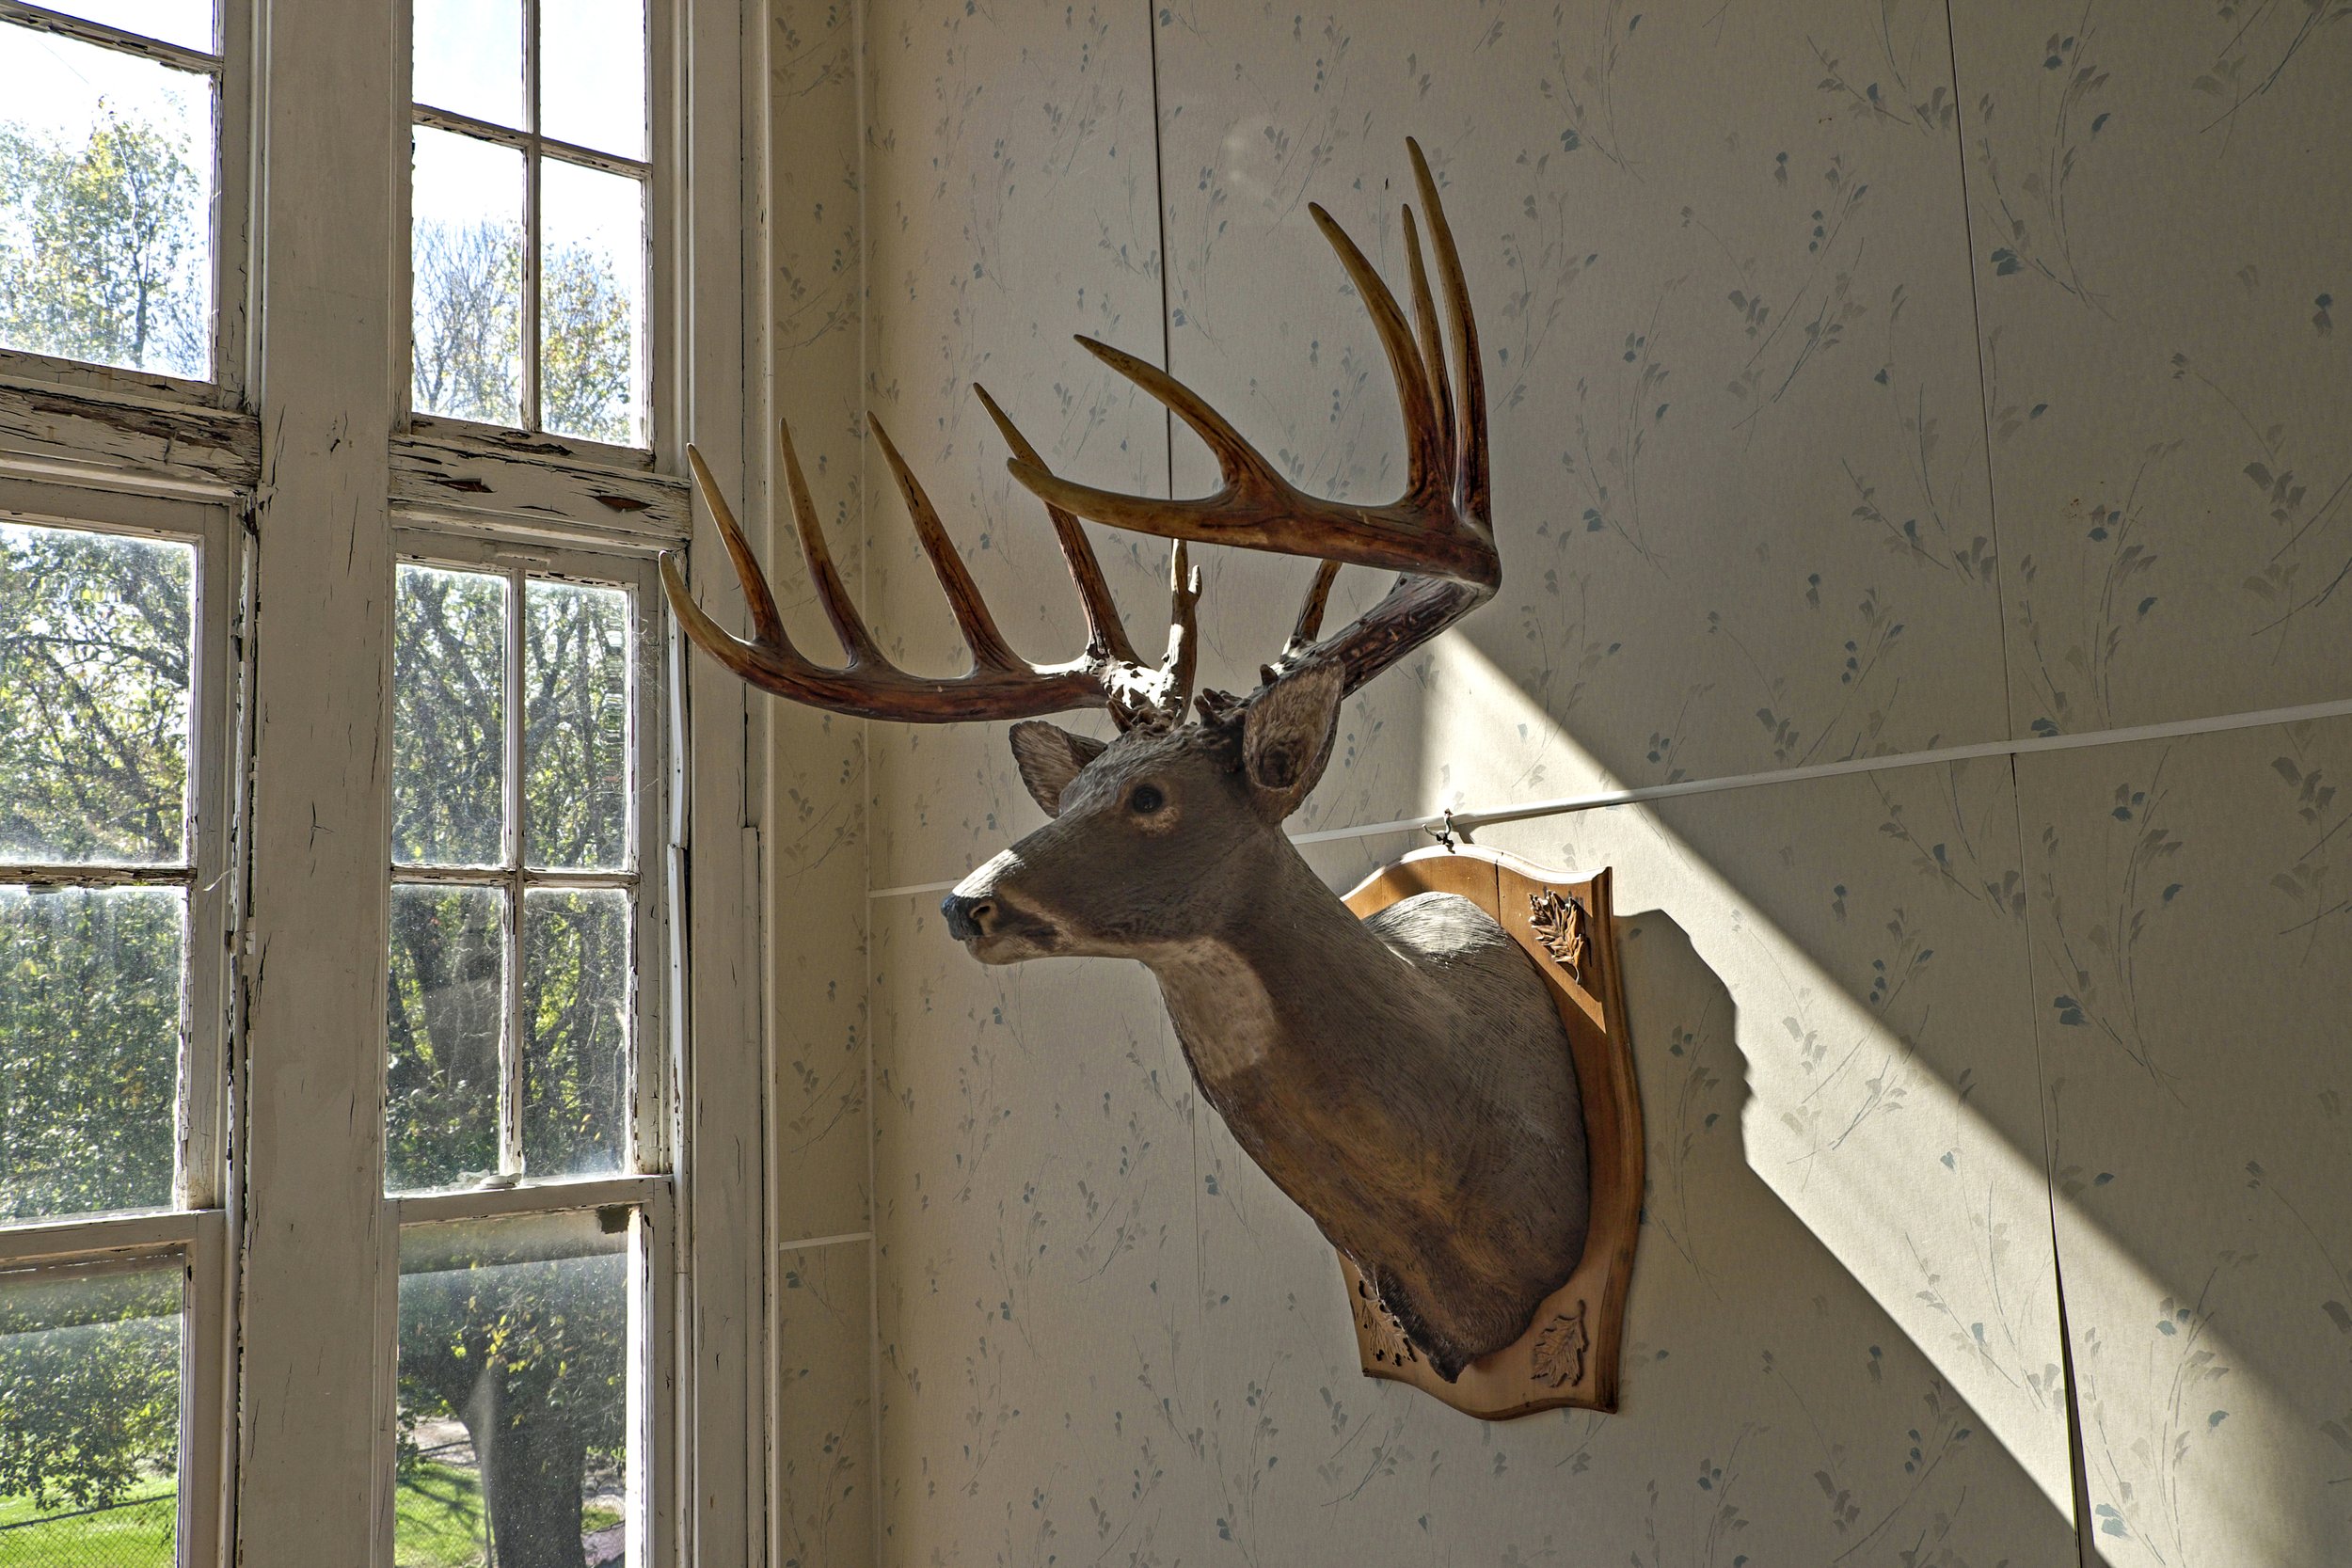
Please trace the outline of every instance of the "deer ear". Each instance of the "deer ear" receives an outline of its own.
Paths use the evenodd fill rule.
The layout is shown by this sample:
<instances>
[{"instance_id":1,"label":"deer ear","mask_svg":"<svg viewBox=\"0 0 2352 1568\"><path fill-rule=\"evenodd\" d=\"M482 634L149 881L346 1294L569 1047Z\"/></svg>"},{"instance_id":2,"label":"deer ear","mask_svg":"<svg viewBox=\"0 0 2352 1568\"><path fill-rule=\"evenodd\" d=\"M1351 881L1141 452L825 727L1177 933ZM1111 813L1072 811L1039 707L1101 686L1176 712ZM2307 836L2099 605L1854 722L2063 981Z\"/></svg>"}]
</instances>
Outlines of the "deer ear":
<instances>
[{"instance_id":1,"label":"deer ear","mask_svg":"<svg viewBox=\"0 0 2352 1568\"><path fill-rule=\"evenodd\" d=\"M1343 691L1343 673L1338 666L1326 664L1279 682L1251 700L1244 721L1243 750L1246 775L1262 804L1279 820L1294 812L1312 790L1328 761L1338 709Z\"/></svg>"},{"instance_id":2,"label":"deer ear","mask_svg":"<svg viewBox=\"0 0 2352 1568\"><path fill-rule=\"evenodd\" d=\"M1022 778L1030 794L1049 816L1058 816L1061 794L1072 781L1107 748L1105 742L1068 732L1049 723L1032 720L1014 724L1010 731L1010 743Z\"/></svg>"}]
</instances>

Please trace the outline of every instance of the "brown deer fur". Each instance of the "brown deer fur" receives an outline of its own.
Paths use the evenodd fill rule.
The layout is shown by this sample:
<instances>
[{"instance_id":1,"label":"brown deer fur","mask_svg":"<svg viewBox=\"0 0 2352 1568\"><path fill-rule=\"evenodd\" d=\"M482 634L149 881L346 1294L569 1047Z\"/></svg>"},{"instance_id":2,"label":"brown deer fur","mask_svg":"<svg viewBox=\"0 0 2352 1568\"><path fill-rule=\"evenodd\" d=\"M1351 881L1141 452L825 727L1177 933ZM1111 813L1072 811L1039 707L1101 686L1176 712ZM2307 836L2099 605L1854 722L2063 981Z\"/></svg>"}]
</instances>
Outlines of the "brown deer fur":
<instances>
[{"instance_id":1,"label":"brown deer fur","mask_svg":"<svg viewBox=\"0 0 2352 1568\"><path fill-rule=\"evenodd\" d=\"M1571 1273L1582 1254L1588 1206L1584 1124L1566 1038L1549 992L1526 955L1487 914L1455 895L1422 895L1359 922L1311 870L1279 828L1322 771L1341 683L1311 673L1270 687L1235 718L1168 730L1135 729L1105 746L1035 721L1015 727L1015 754L1050 822L966 878L945 903L951 927L984 962L1084 956L1134 958L1153 971L1200 1086L1252 1158L1361 1269L1442 1376L1518 1338L1536 1306Z\"/></svg>"}]
</instances>

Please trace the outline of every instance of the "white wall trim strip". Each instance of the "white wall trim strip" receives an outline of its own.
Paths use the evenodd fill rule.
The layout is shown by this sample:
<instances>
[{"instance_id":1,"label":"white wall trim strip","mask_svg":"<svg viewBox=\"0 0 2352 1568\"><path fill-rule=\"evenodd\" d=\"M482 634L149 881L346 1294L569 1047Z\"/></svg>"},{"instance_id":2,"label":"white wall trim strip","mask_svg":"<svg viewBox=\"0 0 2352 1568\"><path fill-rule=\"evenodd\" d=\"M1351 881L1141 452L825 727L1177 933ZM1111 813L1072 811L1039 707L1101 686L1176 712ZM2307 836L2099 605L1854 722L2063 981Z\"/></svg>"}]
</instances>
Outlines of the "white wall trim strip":
<instances>
[{"instance_id":1,"label":"white wall trim strip","mask_svg":"<svg viewBox=\"0 0 2352 1568\"><path fill-rule=\"evenodd\" d=\"M777 1248L778 1252L791 1252L816 1249L831 1245L866 1243L872 1240L873 1234L871 1229L780 1243Z\"/></svg>"},{"instance_id":2,"label":"white wall trim strip","mask_svg":"<svg viewBox=\"0 0 2352 1568\"><path fill-rule=\"evenodd\" d=\"M2185 737L2251 728L2352 716L2352 698L2320 703L2080 733L1990 741L1768 771L1623 788L1479 809L1465 809L1292 835L1294 844L1310 845L1433 830L1449 825L1457 832L1509 822L1697 795L1990 758L2026 755ZM868 890L873 900L946 892L959 879Z\"/></svg>"}]
</instances>

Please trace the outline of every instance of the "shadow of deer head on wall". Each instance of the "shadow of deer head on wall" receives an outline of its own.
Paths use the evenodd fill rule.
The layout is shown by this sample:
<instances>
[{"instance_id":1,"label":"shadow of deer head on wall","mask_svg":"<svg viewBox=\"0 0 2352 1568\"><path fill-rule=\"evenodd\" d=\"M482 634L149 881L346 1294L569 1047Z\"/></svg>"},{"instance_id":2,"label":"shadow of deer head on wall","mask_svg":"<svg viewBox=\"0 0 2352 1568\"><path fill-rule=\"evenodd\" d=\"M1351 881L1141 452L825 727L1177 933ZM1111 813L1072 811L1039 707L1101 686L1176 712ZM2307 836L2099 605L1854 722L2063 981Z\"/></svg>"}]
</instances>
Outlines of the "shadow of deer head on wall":
<instances>
[{"instance_id":1,"label":"shadow of deer head on wall","mask_svg":"<svg viewBox=\"0 0 2352 1568\"><path fill-rule=\"evenodd\" d=\"M847 661L820 666L793 648L749 545L697 452L689 456L748 599L752 639L733 637L696 606L672 556L661 566L674 610L693 641L753 686L844 715L922 722L1008 719L1023 781L1051 820L965 878L942 904L950 931L987 964L1050 957L1133 958L1154 973L1192 1071L1244 1148L1359 1269L1410 1341L1449 1382L1472 1360L1514 1342L1583 1254L1589 1212L1586 1130L1565 1034L1546 983L1519 944L1485 911L1456 894L1425 893L1360 920L1311 870L1281 830L1326 769L1342 700L1491 597L1502 572L1491 525L1486 402L1477 336L1460 261L1425 159L1407 143L1448 309L1442 328L1411 206L1402 212L1413 318L1321 206L1310 210L1367 308L1398 388L1408 458L1404 493L1383 506L1348 505L1302 494L1205 401L1161 370L1090 338L1078 342L1182 418L1216 455L1224 483L1213 496L1175 501L1092 489L1055 476L986 390L975 388L1011 450L1010 473L1044 503L1084 609L1089 646L1064 665L1030 665L1006 643L922 487L877 420L870 423L973 658L967 674L941 679L901 671L877 648L835 571L787 431L782 450L793 516L813 585ZM1321 561L1289 641L1249 695L1193 690L1200 578L1185 558L1194 540ZM1078 519L1175 540L1168 645L1157 665L1137 656ZM1392 589L1358 621L1321 636L1326 600L1343 564L1397 572ZM1119 734L1106 743L1045 723L1041 715L1105 708Z\"/></svg>"}]
</instances>

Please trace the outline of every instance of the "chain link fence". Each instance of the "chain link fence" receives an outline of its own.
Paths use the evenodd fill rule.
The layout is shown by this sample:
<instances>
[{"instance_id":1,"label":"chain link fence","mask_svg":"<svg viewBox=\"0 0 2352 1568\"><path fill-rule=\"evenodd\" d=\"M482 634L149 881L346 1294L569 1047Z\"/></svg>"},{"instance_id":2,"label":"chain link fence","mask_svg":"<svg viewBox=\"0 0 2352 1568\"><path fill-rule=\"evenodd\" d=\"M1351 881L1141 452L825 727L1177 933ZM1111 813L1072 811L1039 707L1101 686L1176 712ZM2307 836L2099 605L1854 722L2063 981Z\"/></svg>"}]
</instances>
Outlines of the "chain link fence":
<instances>
[{"instance_id":1,"label":"chain link fence","mask_svg":"<svg viewBox=\"0 0 2352 1568\"><path fill-rule=\"evenodd\" d=\"M41 1507L29 1497L0 1497L0 1568L174 1568L178 1497L171 1480L152 1477L134 1488L139 1495L94 1507ZM402 1476L399 1485L400 1539L395 1552L399 1568L497 1568L501 1559L489 1528L470 1444L461 1439L419 1449L420 1466ZM582 1554L587 1568L617 1568L625 1556L622 1481L616 1465L592 1466L583 1500Z\"/></svg>"},{"instance_id":2,"label":"chain link fence","mask_svg":"<svg viewBox=\"0 0 2352 1568\"><path fill-rule=\"evenodd\" d=\"M174 1490L167 1490L90 1508L35 1512L31 1498L0 1498L0 1563L9 1568L169 1568L175 1562L177 1499Z\"/></svg>"}]
</instances>

